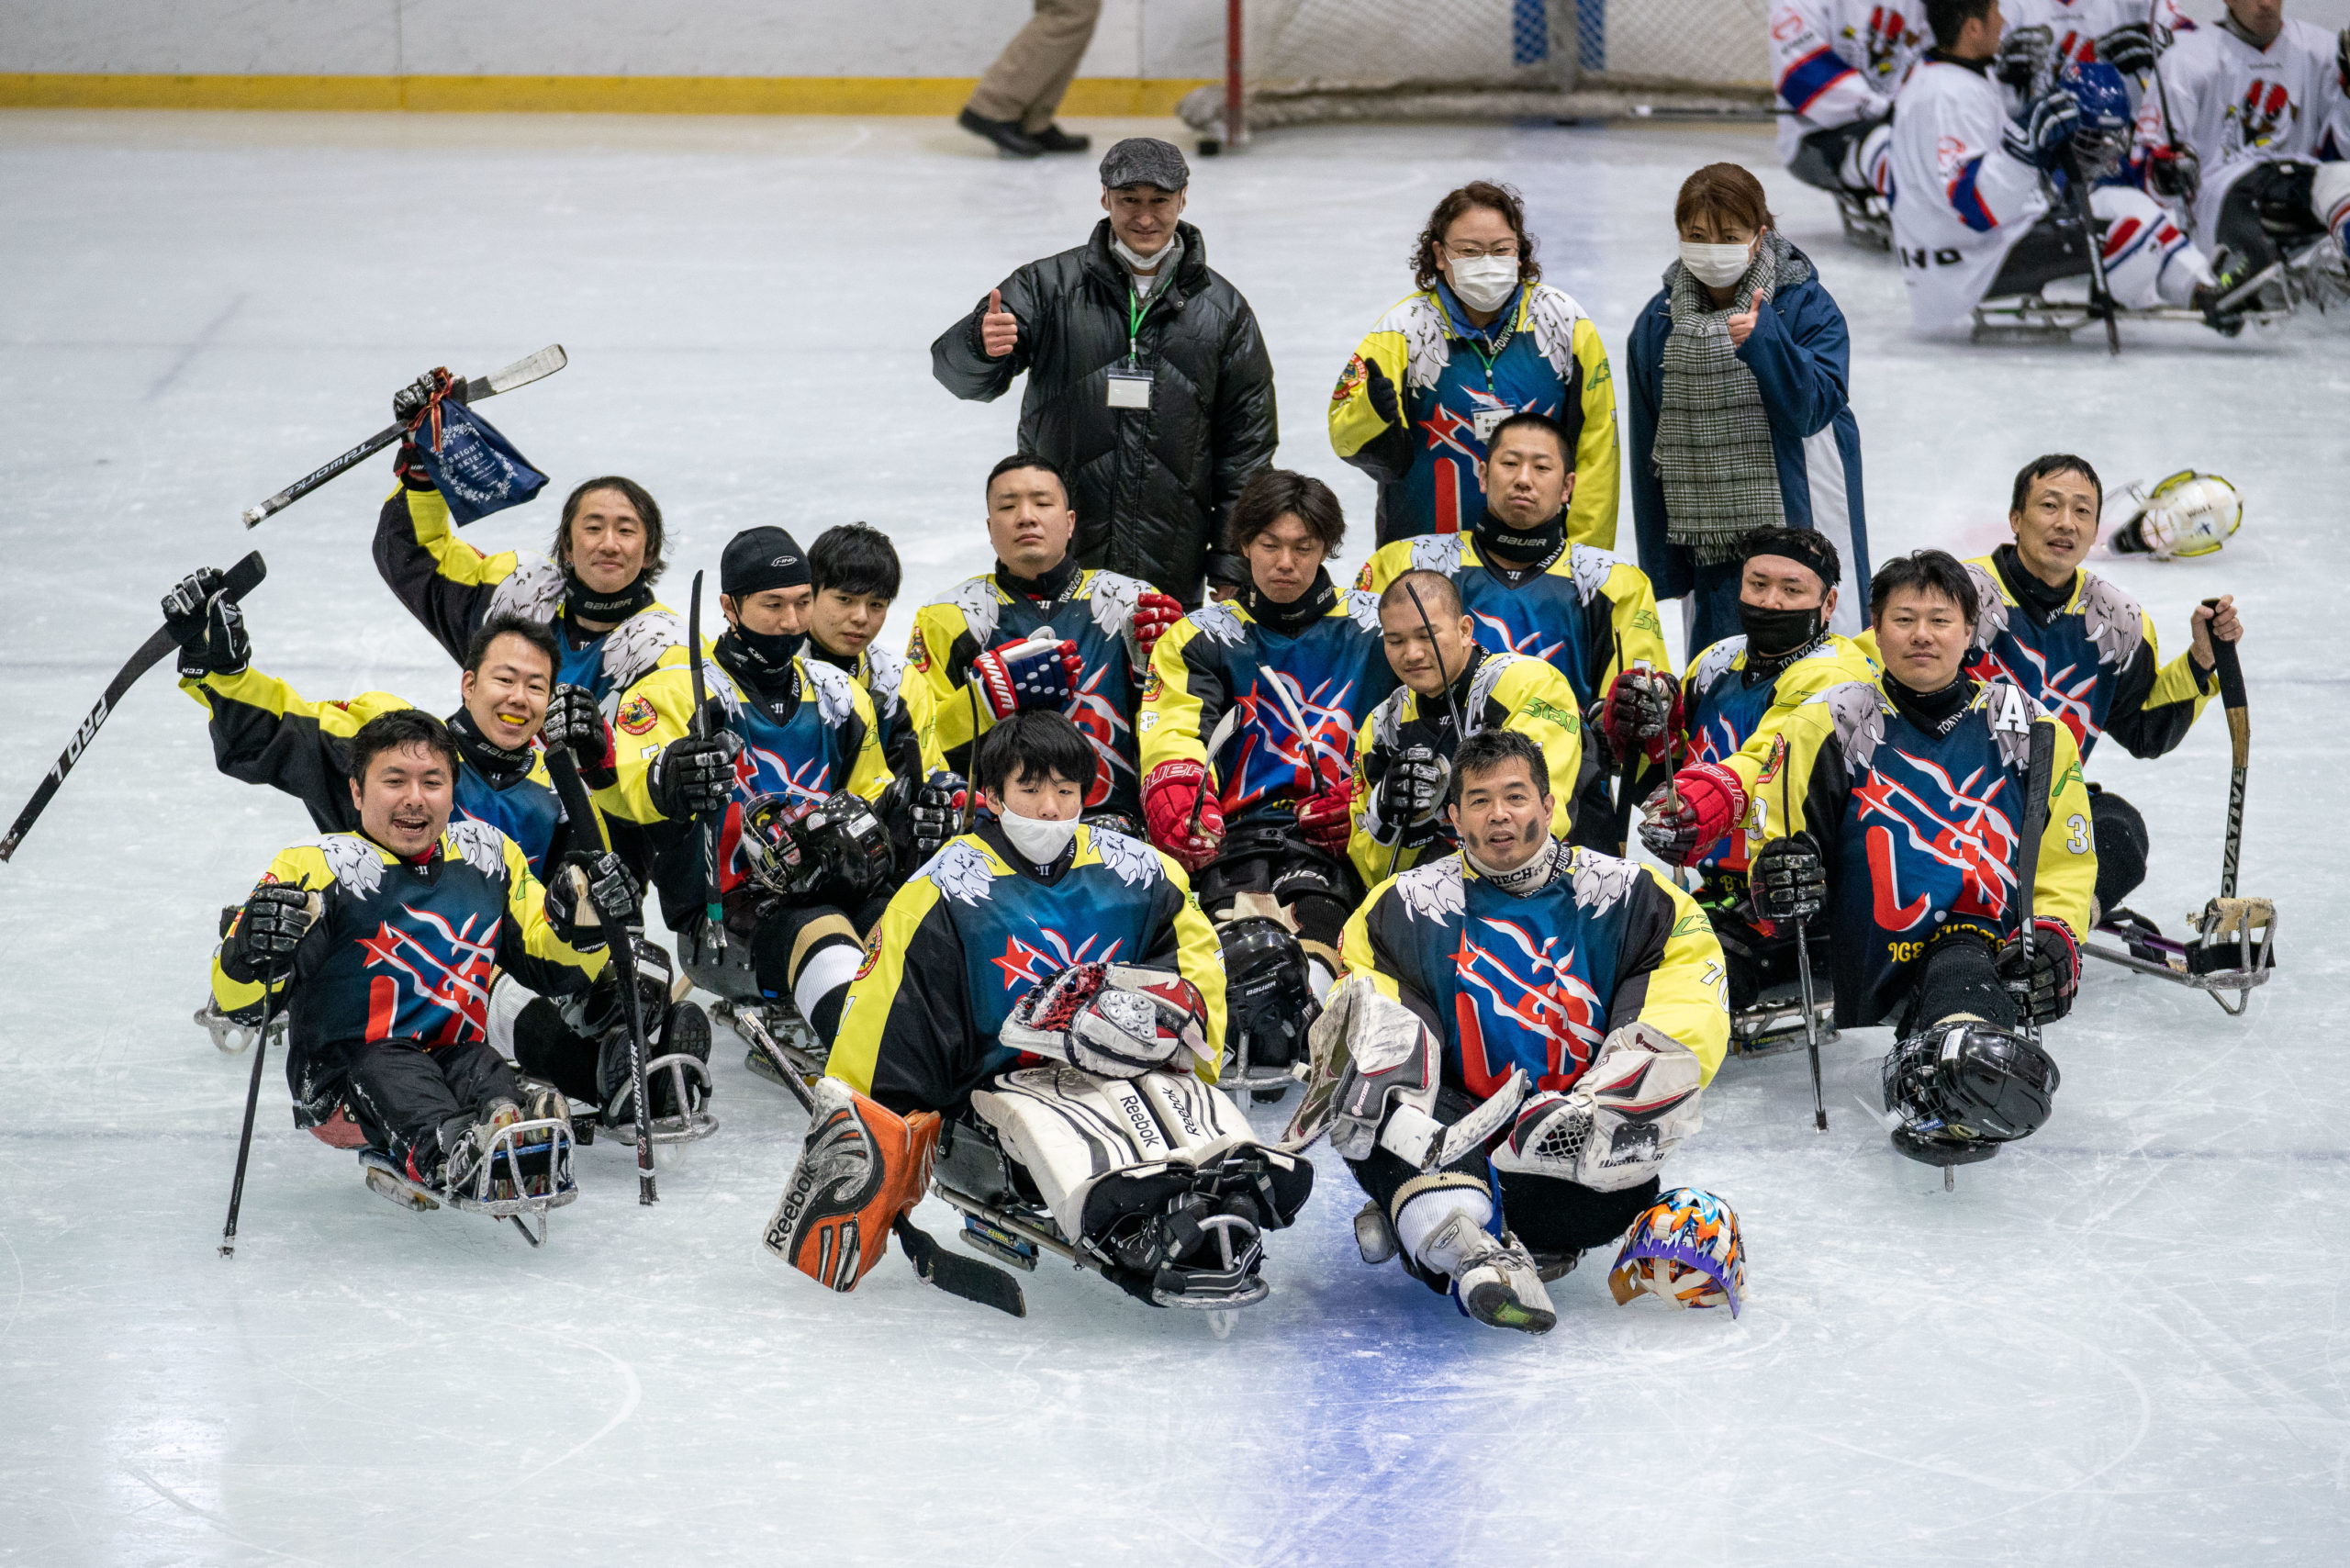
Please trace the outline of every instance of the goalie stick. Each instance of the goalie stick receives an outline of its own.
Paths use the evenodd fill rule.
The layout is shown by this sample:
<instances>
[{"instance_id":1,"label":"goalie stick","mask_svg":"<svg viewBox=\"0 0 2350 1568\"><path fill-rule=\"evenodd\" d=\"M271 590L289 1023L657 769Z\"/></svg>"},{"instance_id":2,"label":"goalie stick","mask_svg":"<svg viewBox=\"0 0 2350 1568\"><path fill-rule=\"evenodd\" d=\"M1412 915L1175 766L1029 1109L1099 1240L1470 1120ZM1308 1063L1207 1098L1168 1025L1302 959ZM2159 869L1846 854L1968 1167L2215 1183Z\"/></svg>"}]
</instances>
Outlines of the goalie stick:
<instances>
[{"instance_id":1,"label":"goalie stick","mask_svg":"<svg viewBox=\"0 0 2350 1568\"><path fill-rule=\"evenodd\" d=\"M246 528L251 529L368 458L397 442L409 426L407 420L398 420L241 515ZM491 374L460 382L448 395L466 405L541 380L565 367L568 358L560 344L553 344Z\"/></svg>"},{"instance_id":2,"label":"goalie stick","mask_svg":"<svg viewBox=\"0 0 2350 1568\"><path fill-rule=\"evenodd\" d=\"M94 740L99 729L133 684L177 644L168 625L151 634L114 677L93 709L84 716L70 742L0 842L0 862L7 861ZM218 596L238 602L264 578L266 569L262 555L254 551L232 566L224 577Z\"/></svg>"}]
</instances>

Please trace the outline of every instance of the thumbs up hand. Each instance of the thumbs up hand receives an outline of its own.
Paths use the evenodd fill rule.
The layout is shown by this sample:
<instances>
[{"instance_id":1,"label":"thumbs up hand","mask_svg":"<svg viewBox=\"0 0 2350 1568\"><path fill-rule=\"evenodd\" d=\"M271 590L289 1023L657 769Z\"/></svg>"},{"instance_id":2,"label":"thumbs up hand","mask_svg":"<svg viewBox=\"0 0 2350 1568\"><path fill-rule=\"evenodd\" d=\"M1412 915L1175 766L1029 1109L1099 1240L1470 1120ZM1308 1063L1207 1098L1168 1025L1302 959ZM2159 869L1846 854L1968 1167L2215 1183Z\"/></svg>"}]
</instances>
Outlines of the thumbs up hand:
<instances>
[{"instance_id":1,"label":"thumbs up hand","mask_svg":"<svg viewBox=\"0 0 2350 1568\"><path fill-rule=\"evenodd\" d=\"M991 290L987 308L981 318L981 339L984 351L991 358L1002 358L1013 353L1017 342L1018 324L1016 318L1002 306L1000 288Z\"/></svg>"},{"instance_id":2,"label":"thumbs up hand","mask_svg":"<svg viewBox=\"0 0 2350 1568\"><path fill-rule=\"evenodd\" d=\"M1730 314L1727 319L1727 326L1733 346L1742 345L1753 331L1761 310L1770 298L1768 285L1756 290L1746 311Z\"/></svg>"}]
</instances>

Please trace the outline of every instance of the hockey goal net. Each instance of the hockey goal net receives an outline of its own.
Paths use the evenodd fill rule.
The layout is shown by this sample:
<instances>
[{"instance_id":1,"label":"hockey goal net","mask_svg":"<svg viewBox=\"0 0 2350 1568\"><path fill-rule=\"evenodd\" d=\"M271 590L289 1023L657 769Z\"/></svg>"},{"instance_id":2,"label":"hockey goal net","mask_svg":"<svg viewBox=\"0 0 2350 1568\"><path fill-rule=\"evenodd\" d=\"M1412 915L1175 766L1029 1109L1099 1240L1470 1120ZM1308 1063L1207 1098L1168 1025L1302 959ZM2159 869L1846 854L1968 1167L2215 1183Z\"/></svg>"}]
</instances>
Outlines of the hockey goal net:
<instances>
[{"instance_id":1,"label":"hockey goal net","mask_svg":"<svg viewBox=\"0 0 2350 1568\"><path fill-rule=\"evenodd\" d=\"M1663 113L1766 114L1771 101L1765 28L1767 0L1226 0L1226 81L1187 95L1179 112L1197 130L1233 145L1273 127L1337 120L1581 118Z\"/></svg>"}]
</instances>

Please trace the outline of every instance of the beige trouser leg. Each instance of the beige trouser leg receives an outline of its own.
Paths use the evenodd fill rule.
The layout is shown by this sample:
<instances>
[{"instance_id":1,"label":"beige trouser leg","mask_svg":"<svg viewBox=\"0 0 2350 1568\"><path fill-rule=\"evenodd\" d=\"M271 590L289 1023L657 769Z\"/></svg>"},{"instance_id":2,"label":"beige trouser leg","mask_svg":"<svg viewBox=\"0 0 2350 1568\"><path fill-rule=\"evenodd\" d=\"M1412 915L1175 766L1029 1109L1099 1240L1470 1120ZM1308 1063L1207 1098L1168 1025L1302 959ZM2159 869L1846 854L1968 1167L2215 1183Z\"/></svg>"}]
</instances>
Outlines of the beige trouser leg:
<instances>
[{"instance_id":1,"label":"beige trouser leg","mask_svg":"<svg viewBox=\"0 0 2350 1568\"><path fill-rule=\"evenodd\" d=\"M1040 131L1050 123L1089 44L1099 17L1102 0L1035 0L1035 16L1012 40L979 82L968 102L969 110L986 119L1018 122L1026 132Z\"/></svg>"}]
</instances>

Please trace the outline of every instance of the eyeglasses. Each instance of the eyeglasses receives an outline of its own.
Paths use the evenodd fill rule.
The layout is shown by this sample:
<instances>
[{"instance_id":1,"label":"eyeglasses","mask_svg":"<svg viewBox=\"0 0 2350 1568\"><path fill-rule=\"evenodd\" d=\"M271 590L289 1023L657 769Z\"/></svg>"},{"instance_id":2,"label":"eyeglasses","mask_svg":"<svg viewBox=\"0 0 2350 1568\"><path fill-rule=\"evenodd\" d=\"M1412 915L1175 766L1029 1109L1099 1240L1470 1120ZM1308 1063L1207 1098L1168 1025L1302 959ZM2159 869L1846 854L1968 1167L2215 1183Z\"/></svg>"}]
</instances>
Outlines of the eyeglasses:
<instances>
[{"instance_id":1,"label":"eyeglasses","mask_svg":"<svg viewBox=\"0 0 2350 1568\"><path fill-rule=\"evenodd\" d=\"M1513 240L1498 241L1489 248L1482 248L1473 244L1463 246L1446 243L1443 248L1450 259L1464 261L1490 257L1503 259L1516 259L1519 254L1516 242Z\"/></svg>"}]
</instances>

